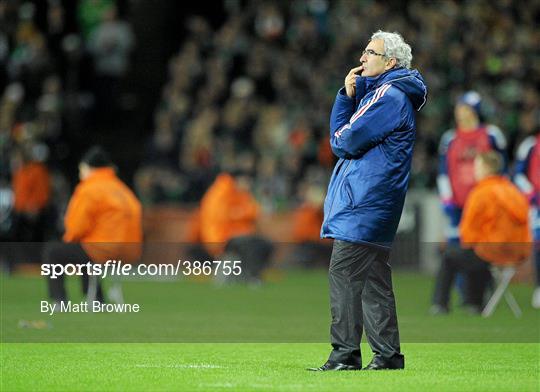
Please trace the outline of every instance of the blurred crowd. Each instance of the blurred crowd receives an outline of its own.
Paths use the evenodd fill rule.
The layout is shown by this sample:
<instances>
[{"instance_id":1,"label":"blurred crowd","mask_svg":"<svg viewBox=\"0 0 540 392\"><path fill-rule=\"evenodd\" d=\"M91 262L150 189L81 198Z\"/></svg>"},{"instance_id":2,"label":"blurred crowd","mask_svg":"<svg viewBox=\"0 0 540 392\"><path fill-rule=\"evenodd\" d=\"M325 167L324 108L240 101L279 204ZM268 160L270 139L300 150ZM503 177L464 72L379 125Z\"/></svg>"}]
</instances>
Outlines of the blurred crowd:
<instances>
[{"instance_id":1,"label":"blurred crowd","mask_svg":"<svg viewBox=\"0 0 540 392\"><path fill-rule=\"evenodd\" d=\"M87 149L91 125L115 114L118 98L118 86L128 69L134 42L134 34L129 24L119 19L117 4L112 0L83 0L76 2L53 0L34 2L11 0L0 0L0 211L0 233L2 238L30 241L42 241L55 236L63 230L61 218L74 185L79 149ZM40 230L28 230L35 224ZM48 233L38 237L30 233Z\"/></svg>"},{"instance_id":2,"label":"blurred crowd","mask_svg":"<svg viewBox=\"0 0 540 392\"><path fill-rule=\"evenodd\" d=\"M482 94L484 118L500 127L507 138L510 159L517 143L539 128L540 32L534 27L540 13L540 2L484 1L399 2L306 0L302 1L223 0L223 23L213 24L203 15L186 18L185 35L168 37L178 43L178 50L163 71L167 76L153 115L153 128L141 146L142 156L133 181L137 195L145 205L167 202L197 203L219 173L240 171L251 177L252 191L265 212L280 211L299 206L314 194L321 200L335 159L328 145L328 118L335 94L349 70L358 64L360 54L372 33L379 29L400 32L413 47L413 66L423 73L430 90L427 107L418 117L418 134L410 186L434 189L437 172L437 147L442 133L454 127L453 110L458 95L471 88ZM129 22L131 1L96 0L27 2L14 0L0 0L0 203L4 203L17 173L25 163L42 164L51 181L46 200L67 202L76 167L66 168L66 162L77 163L72 146L84 147L88 125L115 116L115 107L121 104L119 87L133 62L135 32Z\"/></svg>"},{"instance_id":3,"label":"blurred crowd","mask_svg":"<svg viewBox=\"0 0 540 392\"><path fill-rule=\"evenodd\" d=\"M540 12L539 2L484 1L464 2L443 1L435 2L408 1L398 5L372 1L343 1L308 0L295 2L225 1L227 15L223 24L214 30L203 17L195 16L189 19L186 35L177 54L170 59L168 70L169 77L162 90L161 101L155 112L155 129L147 145L146 159L137 174L136 182L138 193L146 204L168 200L197 201L219 171L250 170L254 179L254 193L266 211L285 209L301 201L308 187L319 186L323 191L334 160L328 145L328 118L335 94L349 70L357 64L360 55L371 34L376 30L399 31L413 47L413 66L422 72L430 89L428 104L418 119L418 135L411 183L413 187L434 187L437 173L437 147L443 131L454 127L453 110L457 97L468 89L476 89L483 98L483 117L501 128L509 143L510 158L517 143L537 129L540 123L540 112L538 104L540 32L533 27Z\"/></svg>"}]
</instances>

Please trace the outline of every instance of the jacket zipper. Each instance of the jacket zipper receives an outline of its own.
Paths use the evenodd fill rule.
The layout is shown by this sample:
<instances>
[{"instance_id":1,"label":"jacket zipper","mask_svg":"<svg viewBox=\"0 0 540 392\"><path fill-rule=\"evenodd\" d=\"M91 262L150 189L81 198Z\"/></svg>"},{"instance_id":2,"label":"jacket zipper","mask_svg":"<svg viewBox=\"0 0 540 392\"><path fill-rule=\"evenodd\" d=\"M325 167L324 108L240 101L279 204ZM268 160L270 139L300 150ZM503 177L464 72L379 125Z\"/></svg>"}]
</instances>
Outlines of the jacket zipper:
<instances>
[{"instance_id":1,"label":"jacket zipper","mask_svg":"<svg viewBox=\"0 0 540 392\"><path fill-rule=\"evenodd\" d=\"M350 159L343 173L342 179L337 187L329 210L328 217L330 217L332 212L335 199L335 196L339 189L342 185L344 181L346 175L350 165L352 161L352 159ZM327 226L327 223L325 218L325 226Z\"/></svg>"}]
</instances>

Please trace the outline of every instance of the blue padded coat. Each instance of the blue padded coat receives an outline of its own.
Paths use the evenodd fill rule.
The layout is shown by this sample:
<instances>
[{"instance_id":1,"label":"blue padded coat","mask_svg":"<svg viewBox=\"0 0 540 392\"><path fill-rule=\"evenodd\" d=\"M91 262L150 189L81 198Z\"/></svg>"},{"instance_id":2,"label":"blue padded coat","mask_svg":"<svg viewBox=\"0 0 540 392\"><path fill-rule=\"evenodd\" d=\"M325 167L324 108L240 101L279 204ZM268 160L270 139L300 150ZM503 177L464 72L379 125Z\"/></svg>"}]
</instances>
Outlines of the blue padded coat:
<instances>
[{"instance_id":1,"label":"blue padded coat","mask_svg":"<svg viewBox=\"0 0 540 392\"><path fill-rule=\"evenodd\" d=\"M367 243L389 248L394 239L401 215L408 184L416 130L415 111L419 111L425 104L427 97L427 88L419 71L402 68L388 70L377 77L358 77L356 83L356 98L348 98L344 87L339 90L332 110L330 122L330 141L332 150L339 158L330 181L324 207L324 219L321 230L321 238L331 238L358 243Z\"/></svg>"}]
</instances>

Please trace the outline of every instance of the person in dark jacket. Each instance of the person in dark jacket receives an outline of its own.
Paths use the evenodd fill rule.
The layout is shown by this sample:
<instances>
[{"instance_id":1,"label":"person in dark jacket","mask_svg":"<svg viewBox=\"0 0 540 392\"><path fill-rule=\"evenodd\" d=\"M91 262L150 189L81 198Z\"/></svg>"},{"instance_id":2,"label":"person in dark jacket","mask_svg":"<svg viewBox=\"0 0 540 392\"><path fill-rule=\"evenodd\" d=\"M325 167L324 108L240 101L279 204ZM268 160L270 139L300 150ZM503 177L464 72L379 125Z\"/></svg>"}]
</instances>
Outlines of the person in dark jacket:
<instances>
[{"instance_id":1,"label":"person in dark jacket","mask_svg":"<svg viewBox=\"0 0 540 392\"><path fill-rule=\"evenodd\" d=\"M334 239L329 271L330 295L332 320L331 329L331 342L333 349L327 362L320 367L309 370L362 370L360 343L363 328L374 355L373 360L363 369L404 369L404 357L401 352L390 267L388 263L389 251L395 236L402 211L410 174L411 161L416 133L415 111L419 111L426 103L427 88L419 71L409 69L412 58L410 47L399 34L377 31L372 37L359 60L361 65L352 69L345 79L345 86L339 90L332 110L330 122L330 143L333 151L339 158L331 178L325 202L321 237Z\"/></svg>"}]
</instances>

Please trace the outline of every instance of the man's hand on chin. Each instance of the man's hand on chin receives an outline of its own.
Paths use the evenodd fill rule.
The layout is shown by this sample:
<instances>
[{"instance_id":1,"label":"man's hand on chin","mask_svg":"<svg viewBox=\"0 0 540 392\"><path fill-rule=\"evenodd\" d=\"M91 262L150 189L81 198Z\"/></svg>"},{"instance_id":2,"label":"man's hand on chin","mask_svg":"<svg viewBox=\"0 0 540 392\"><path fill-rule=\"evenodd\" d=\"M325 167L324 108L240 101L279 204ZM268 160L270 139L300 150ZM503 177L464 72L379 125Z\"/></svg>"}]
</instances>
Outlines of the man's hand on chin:
<instances>
[{"instance_id":1,"label":"man's hand on chin","mask_svg":"<svg viewBox=\"0 0 540 392\"><path fill-rule=\"evenodd\" d=\"M356 94L356 79L359 77L363 70L363 65L359 66L351 69L349 73L347 75L345 79L344 86L345 84L346 93L349 98L354 98Z\"/></svg>"}]
</instances>

